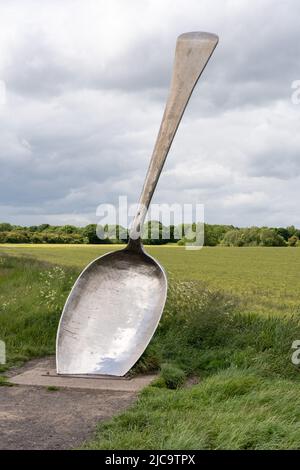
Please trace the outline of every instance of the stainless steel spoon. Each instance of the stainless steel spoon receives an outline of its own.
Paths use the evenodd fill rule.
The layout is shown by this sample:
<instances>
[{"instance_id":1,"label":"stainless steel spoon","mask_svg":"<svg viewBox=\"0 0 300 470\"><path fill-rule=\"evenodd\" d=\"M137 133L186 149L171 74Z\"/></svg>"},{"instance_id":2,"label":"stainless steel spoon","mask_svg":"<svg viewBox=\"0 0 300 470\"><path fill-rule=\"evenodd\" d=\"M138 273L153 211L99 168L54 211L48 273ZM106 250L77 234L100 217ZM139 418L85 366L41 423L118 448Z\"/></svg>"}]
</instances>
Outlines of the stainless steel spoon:
<instances>
[{"instance_id":1,"label":"stainless steel spoon","mask_svg":"<svg viewBox=\"0 0 300 470\"><path fill-rule=\"evenodd\" d=\"M164 270L157 261L144 252L140 236L147 211L172 142L183 114L193 90L201 74L218 42L218 37L213 34L200 32L184 33L177 40L174 66L169 96L140 199L138 210L131 229L129 243L125 249L109 253L96 259L87 266L77 279L67 300L60 321L57 337L57 373L62 374L104 374L122 376L131 368L143 353L155 331L161 316L165 304L167 292L167 280Z\"/></svg>"}]
</instances>

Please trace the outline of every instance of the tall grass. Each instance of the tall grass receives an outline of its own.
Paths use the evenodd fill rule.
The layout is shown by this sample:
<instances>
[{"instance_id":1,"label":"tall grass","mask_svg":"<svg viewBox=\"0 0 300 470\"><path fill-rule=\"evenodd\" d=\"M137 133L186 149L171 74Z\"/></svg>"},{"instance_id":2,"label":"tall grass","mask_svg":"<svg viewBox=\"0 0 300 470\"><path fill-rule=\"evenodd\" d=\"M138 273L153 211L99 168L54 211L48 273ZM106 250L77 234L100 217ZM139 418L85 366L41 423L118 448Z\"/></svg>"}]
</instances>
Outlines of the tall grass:
<instances>
[{"instance_id":1,"label":"tall grass","mask_svg":"<svg viewBox=\"0 0 300 470\"><path fill-rule=\"evenodd\" d=\"M6 342L7 364L0 366L1 370L5 370L10 366L32 358L55 353L55 339L58 322L65 299L75 278L75 271L34 260L1 256L0 261L0 339Z\"/></svg>"},{"instance_id":2,"label":"tall grass","mask_svg":"<svg viewBox=\"0 0 300 470\"><path fill-rule=\"evenodd\" d=\"M83 447L90 449L244 449L300 449L300 385L285 379L264 379L250 370L228 368L213 374L205 379L199 384L192 387L178 390L170 390L148 387L140 396L138 401L131 409L108 422L99 426L95 438Z\"/></svg>"},{"instance_id":3,"label":"tall grass","mask_svg":"<svg viewBox=\"0 0 300 470\"><path fill-rule=\"evenodd\" d=\"M172 282L167 305L158 330L143 357L136 367L146 369L154 364L167 362L175 368L178 377L178 367L187 375L199 375L200 383L191 387L170 390L164 376L156 381L141 394L137 403L129 410L108 423L100 425L93 440L83 447L91 449L291 449L300 448L300 390L299 371L291 362L291 345L293 340L300 337L300 323L297 317L261 317L256 313L243 315L241 301L210 289L198 282Z\"/></svg>"},{"instance_id":4,"label":"tall grass","mask_svg":"<svg viewBox=\"0 0 300 470\"><path fill-rule=\"evenodd\" d=\"M222 292L216 291L197 281L181 282L172 280L170 285L166 307L157 331L144 356L136 367L145 369L149 360L149 368L156 363L172 362L183 369L187 375L196 374L207 375L228 368L253 368L262 375L288 377L298 380L300 376L297 370L291 362L291 345L294 339L300 338L300 319L296 315L284 316L261 316L256 313L243 313L243 306L239 297L235 298Z\"/></svg>"}]
</instances>

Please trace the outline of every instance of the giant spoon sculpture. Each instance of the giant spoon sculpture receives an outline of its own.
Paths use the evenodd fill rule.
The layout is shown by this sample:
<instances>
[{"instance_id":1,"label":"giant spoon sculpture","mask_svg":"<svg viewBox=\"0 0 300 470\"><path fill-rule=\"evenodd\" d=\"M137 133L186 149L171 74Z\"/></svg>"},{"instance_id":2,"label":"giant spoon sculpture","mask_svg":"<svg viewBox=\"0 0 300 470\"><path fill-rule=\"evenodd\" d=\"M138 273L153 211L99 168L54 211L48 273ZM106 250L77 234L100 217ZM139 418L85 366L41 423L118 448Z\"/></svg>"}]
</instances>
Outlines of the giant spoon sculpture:
<instances>
[{"instance_id":1,"label":"giant spoon sculpture","mask_svg":"<svg viewBox=\"0 0 300 470\"><path fill-rule=\"evenodd\" d=\"M80 275L74 285L64 307L57 334L57 373L62 374L99 374L119 376L125 375L143 353L155 332L165 304L167 292L167 279L163 269L155 259L145 253L140 236L142 226L161 172L181 119L193 90L218 42L218 37L214 34L199 32L181 34L177 40L173 73L169 96L141 195L137 213L130 232L130 237L127 247L119 251L112 252L98 258L89 264Z\"/></svg>"}]
</instances>

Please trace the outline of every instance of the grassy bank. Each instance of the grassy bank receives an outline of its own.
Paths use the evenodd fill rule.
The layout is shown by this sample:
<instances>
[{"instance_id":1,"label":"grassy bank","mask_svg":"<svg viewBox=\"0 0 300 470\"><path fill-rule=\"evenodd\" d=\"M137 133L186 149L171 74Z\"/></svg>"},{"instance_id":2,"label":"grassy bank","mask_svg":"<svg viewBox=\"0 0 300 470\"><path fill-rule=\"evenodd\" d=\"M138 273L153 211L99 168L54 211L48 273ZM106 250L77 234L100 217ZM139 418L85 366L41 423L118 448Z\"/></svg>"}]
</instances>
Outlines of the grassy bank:
<instances>
[{"instance_id":1,"label":"grassy bank","mask_svg":"<svg viewBox=\"0 0 300 470\"><path fill-rule=\"evenodd\" d=\"M89 449L179 449L183 450L196 449L275 449L299 449L300 435L299 417L300 389L299 383L293 383L289 380L262 378L251 371L227 369L214 374L201 383L190 388L176 391L157 389L150 386L142 393L137 404L128 411L99 427L95 438L83 447Z\"/></svg>"},{"instance_id":2,"label":"grassy bank","mask_svg":"<svg viewBox=\"0 0 300 470\"><path fill-rule=\"evenodd\" d=\"M83 447L90 449L279 449L300 448L300 390L299 371L291 362L291 345L293 340L300 337L300 323L297 317L278 318L240 313L241 305L229 297L208 289L196 282L178 284L171 291L164 317L156 334L138 367L155 363L164 364L161 377L141 394L137 403L129 410L108 423L100 425L94 438ZM184 386L171 391L168 386L175 386L179 370L187 376L196 376L200 378L200 382L190 387ZM164 368L168 365L166 379Z\"/></svg>"}]
</instances>

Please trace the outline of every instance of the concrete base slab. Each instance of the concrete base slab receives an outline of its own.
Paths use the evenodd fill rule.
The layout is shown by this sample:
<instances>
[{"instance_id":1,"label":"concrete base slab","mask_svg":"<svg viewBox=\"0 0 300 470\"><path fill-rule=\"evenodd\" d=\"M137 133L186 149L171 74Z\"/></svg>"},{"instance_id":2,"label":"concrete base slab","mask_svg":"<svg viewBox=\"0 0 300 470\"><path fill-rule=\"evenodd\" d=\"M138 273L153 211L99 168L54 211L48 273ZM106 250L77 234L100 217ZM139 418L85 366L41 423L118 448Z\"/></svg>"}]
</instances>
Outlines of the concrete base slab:
<instances>
[{"instance_id":1,"label":"concrete base slab","mask_svg":"<svg viewBox=\"0 0 300 470\"><path fill-rule=\"evenodd\" d=\"M119 391L122 392L137 392L139 391L151 383L156 377L155 375L149 375L137 376L132 378L107 376L95 376L82 375L78 376L60 375L57 374L55 369L54 360L49 363L49 362L42 361L39 363L17 375L10 377L9 381L14 384L21 385L50 387L69 388L92 390Z\"/></svg>"}]
</instances>

